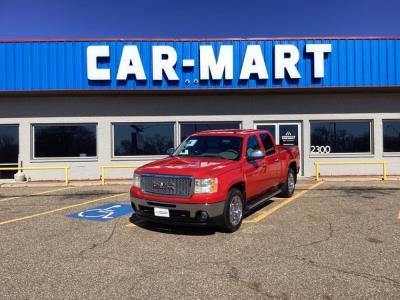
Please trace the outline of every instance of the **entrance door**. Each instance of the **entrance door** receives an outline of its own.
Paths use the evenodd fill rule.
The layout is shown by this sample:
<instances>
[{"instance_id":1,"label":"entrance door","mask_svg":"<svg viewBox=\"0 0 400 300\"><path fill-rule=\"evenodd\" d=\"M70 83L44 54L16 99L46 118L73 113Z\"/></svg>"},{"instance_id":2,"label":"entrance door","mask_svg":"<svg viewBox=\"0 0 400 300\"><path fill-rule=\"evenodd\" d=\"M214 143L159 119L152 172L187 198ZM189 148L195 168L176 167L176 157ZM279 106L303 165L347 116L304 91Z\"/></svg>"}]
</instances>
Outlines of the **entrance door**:
<instances>
[{"instance_id":1,"label":"entrance door","mask_svg":"<svg viewBox=\"0 0 400 300\"><path fill-rule=\"evenodd\" d=\"M275 143L280 145L289 146L293 146L295 145L299 147L300 157L300 164L302 161L302 151L301 128L301 122L267 122L265 123L261 123L255 124L255 129L263 129L267 130L272 134L275 139ZM300 172L302 171L300 165Z\"/></svg>"},{"instance_id":2,"label":"entrance door","mask_svg":"<svg viewBox=\"0 0 400 300\"><path fill-rule=\"evenodd\" d=\"M0 125L0 168L11 167L18 167L19 143L19 130L18 125ZM0 171L0 179L8 179L12 178L16 171Z\"/></svg>"}]
</instances>

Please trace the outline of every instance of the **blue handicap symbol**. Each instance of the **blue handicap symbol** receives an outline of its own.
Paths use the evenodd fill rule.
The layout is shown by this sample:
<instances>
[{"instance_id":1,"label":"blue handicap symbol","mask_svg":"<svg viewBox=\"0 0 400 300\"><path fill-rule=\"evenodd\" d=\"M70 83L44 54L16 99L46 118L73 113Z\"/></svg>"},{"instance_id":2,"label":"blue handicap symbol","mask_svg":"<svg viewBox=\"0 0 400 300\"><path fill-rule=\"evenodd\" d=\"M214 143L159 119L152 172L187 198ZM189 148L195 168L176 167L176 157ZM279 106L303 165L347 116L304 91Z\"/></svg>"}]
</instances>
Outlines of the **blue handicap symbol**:
<instances>
[{"instance_id":1,"label":"blue handicap symbol","mask_svg":"<svg viewBox=\"0 0 400 300\"><path fill-rule=\"evenodd\" d=\"M106 222L122 216L124 215L133 213L133 210L130 204L109 203L107 204L92 208L79 212L71 214L65 215L66 217L82 219L101 222Z\"/></svg>"}]
</instances>

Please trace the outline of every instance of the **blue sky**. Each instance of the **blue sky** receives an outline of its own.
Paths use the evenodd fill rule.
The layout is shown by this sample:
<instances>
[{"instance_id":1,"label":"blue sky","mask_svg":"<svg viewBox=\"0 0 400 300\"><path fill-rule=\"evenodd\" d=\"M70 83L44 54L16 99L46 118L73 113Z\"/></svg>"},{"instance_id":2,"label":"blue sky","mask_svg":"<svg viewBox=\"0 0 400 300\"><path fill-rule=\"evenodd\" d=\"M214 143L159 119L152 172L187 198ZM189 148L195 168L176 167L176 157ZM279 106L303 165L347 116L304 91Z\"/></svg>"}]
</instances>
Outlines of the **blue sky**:
<instances>
[{"instance_id":1,"label":"blue sky","mask_svg":"<svg viewBox=\"0 0 400 300\"><path fill-rule=\"evenodd\" d=\"M98 0L94 1L76 0L63 1L51 0L0 0L0 39L59 38L116 38L120 37L149 38L254 37L289 37L312 36L400 36L400 0L382 0L378 1L362 0L318 0L303 1L283 0L270 1L266 0L245 1L225 0L203 0L199 1L163 0L128 1L124 0Z\"/></svg>"}]
</instances>

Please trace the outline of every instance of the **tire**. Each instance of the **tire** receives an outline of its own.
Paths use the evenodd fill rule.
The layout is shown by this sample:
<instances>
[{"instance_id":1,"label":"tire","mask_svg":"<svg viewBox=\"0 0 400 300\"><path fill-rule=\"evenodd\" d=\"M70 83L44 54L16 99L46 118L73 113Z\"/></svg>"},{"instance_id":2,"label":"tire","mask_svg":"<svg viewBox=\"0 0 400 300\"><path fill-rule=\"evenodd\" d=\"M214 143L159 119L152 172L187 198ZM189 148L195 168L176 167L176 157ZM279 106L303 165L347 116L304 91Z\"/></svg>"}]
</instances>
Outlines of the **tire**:
<instances>
[{"instance_id":1,"label":"tire","mask_svg":"<svg viewBox=\"0 0 400 300\"><path fill-rule=\"evenodd\" d=\"M238 189L234 188L229 191L227 199L225 205L223 217L222 226L223 231L230 233L234 232L240 228L243 219L244 213L244 208L243 193Z\"/></svg>"},{"instance_id":2,"label":"tire","mask_svg":"<svg viewBox=\"0 0 400 300\"><path fill-rule=\"evenodd\" d=\"M294 170L291 168L289 168L286 181L285 182L281 187L281 193L278 195L285 198L290 198L293 194L295 190L296 178L296 176Z\"/></svg>"}]
</instances>

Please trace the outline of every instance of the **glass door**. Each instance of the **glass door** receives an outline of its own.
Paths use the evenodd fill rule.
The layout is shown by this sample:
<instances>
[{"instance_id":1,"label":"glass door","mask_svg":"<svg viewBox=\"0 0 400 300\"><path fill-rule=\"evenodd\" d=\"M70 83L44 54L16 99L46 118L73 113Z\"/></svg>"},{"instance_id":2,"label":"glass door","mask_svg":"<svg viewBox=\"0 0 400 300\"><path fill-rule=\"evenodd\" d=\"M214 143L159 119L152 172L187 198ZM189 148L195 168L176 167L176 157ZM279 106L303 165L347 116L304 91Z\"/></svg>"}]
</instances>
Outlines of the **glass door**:
<instances>
[{"instance_id":1,"label":"glass door","mask_svg":"<svg viewBox=\"0 0 400 300\"><path fill-rule=\"evenodd\" d=\"M265 123L259 123L255 124L255 129L263 129L267 130L272 134L275 139L276 144L287 146L298 146L300 154L300 164L302 164L302 151L301 128L301 122L267 122ZM302 174L302 170L300 165L300 174Z\"/></svg>"}]
</instances>

